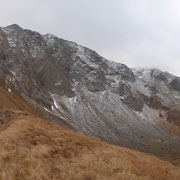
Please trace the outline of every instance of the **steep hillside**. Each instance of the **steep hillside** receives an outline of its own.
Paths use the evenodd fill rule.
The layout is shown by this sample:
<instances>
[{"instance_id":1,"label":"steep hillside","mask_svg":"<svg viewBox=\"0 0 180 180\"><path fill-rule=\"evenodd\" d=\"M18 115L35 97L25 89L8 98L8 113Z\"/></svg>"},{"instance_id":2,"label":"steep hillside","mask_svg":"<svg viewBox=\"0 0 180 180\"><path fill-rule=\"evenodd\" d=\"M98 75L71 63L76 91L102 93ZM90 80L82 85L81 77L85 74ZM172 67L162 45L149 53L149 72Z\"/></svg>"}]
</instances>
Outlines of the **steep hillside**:
<instances>
[{"instance_id":1,"label":"steep hillside","mask_svg":"<svg viewBox=\"0 0 180 180\"><path fill-rule=\"evenodd\" d=\"M161 125L159 126L166 130L172 135L175 135L179 137L180 137L180 78L173 75L167 72L163 72L159 70L155 69L146 69L140 68L142 69L133 69L134 74L137 76L142 85L148 89L151 93L151 97L155 98L159 101L165 106L169 108L168 109L165 113L161 111L159 111L159 117L157 122L156 120L156 124Z\"/></svg>"},{"instance_id":2,"label":"steep hillside","mask_svg":"<svg viewBox=\"0 0 180 180\"><path fill-rule=\"evenodd\" d=\"M163 158L174 159L180 158L180 140L179 136L180 132L180 128L179 124L180 118L180 83L179 78L168 73L162 72L158 70L137 70L131 69L125 65L109 61L99 55L95 52L78 44L61 39L49 34L43 35L33 31L23 29L17 25L13 25L4 28L0 28L0 75L13 84L16 92L21 95L37 109L51 117L59 124L105 141L109 143L119 145L146 152L163 157ZM11 90L6 83L7 89Z\"/></svg>"},{"instance_id":3,"label":"steep hillside","mask_svg":"<svg viewBox=\"0 0 180 180\"><path fill-rule=\"evenodd\" d=\"M22 109L27 104L17 95L16 97L9 93L3 88L1 86L0 93L0 105L0 179L5 180L12 180L16 179L21 180L27 179L40 180L58 179L69 180L97 180L101 179L103 180L130 179L137 180L141 179L146 180L180 180L180 169L166 161L161 160L156 157L150 155L120 147L109 145L86 136L74 131L65 129L54 123L40 118L37 115L31 114L35 111L30 107Z\"/></svg>"}]
</instances>

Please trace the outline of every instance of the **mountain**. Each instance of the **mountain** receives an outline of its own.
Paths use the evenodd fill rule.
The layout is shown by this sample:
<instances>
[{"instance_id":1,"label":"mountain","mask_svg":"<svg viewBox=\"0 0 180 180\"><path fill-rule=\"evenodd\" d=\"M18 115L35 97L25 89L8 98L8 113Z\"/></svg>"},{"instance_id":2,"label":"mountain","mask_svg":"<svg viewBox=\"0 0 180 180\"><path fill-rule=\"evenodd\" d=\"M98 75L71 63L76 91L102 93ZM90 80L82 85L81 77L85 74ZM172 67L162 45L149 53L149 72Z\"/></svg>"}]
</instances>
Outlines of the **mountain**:
<instances>
[{"instance_id":1,"label":"mountain","mask_svg":"<svg viewBox=\"0 0 180 180\"><path fill-rule=\"evenodd\" d=\"M66 129L52 122L43 119L39 113L28 104L27 104L25 100L13 90L11 92L0 86L0 170L0 180L22 180L26 179L31 180L40 179L47 180L52 179L57 180L61 179L66 180L97 180L101 179L105 180L134 179L132 180L147 179L177 180L180 179L180 170L178 166L174 166L169 162L160 159L154 156L101 142L92 138L71 130Z\"/></svg>"},{"instance_id":2,"label":"mountain","mask_svg":"<svg viewBox=\"0 0 180 180\"><path fill-rule=\"evenodd\" d=\"M133 149L149 153L172 160L180 158L180 78L169 73L154 69L132 69L123 64L112 62L107 60L88 48L79 45L75 43L64 40L50 34L42 35L33 31L23 29L17 25L0 28L0 67L1 85L14 97L14 92L20 95L27 103L34 107L36 111L41 112L42 116L55 122L64 127L72 129L112 144L119 145Z\"/></svg>"}]
</instances>

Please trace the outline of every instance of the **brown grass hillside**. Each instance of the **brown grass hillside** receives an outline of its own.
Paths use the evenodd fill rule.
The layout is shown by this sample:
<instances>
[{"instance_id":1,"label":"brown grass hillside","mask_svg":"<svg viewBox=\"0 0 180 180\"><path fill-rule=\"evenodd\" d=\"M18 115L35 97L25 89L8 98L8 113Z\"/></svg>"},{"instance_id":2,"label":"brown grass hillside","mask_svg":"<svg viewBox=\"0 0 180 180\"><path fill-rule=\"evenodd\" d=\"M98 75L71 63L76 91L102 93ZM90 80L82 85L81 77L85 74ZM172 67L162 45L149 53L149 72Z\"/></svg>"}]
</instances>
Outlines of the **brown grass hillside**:
<instances>
[{"instance_id":1,"label":"brown grass hillside","mask_svg":"<svg viewBox=\"0 0 180 180\"><path fill-rule=\"evenodd\" d=\"M180 168L175 166L168 162L161 160L154 156L120 147L106 144L76 132L65 129L53 123L38 117L34 112L18 95L14 96L8 94L2 87L0 90L0 170L0 180L57 180L116 180L123 179L144 180L148 179L157 180L180 180Z\"/></svg>"}]
</instances>

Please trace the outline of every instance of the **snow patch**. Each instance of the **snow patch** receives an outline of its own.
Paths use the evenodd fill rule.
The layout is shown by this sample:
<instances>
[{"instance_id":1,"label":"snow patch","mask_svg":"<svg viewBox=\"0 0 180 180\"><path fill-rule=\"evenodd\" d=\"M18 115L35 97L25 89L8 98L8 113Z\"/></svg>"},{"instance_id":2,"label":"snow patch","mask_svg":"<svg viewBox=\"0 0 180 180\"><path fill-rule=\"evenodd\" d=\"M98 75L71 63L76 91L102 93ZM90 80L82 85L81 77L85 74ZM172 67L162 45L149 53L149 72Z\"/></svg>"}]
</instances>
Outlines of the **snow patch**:
<instances>
[{"instance_id":1,"label":"snow patch","mask_svg":"<svg viewBox=\"0 0 180 180\"><path fill-rule=\"evenodd\" d=\"M8 89L8 93L12 93L11 89L9 87Z\"/></svg>"}]
</instances>

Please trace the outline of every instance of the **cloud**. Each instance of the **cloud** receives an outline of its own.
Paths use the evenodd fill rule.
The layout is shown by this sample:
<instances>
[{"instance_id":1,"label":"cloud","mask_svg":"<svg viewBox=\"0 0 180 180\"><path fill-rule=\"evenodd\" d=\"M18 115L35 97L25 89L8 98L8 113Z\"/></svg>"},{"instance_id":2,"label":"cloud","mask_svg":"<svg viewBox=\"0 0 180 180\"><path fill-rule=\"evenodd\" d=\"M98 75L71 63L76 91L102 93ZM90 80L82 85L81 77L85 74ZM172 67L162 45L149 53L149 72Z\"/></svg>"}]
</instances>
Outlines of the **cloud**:
<instances>
[{"instance_id":1,"label":"cloud","mask_svg":"<svg viewBox=\"0 0 180 180\"><path fill-rule=\"evenodd\" d=\"M0 12L0 25L4 26L15 23L19 24L22 27L38 31L44 34L49 33L54 34L62 38L76 42L97 51L98 53L107 58L119 62L124 63L131 67L157 67L163 70L167 70L176 74L180 74L180 55L179 51L180 43L180 2L176 0L171 1L167 0L100 0L78 0L74 1L70 0L30 0L32 1L24 0L7 0L1 3Z\"/></svg>"}]
</instances>

